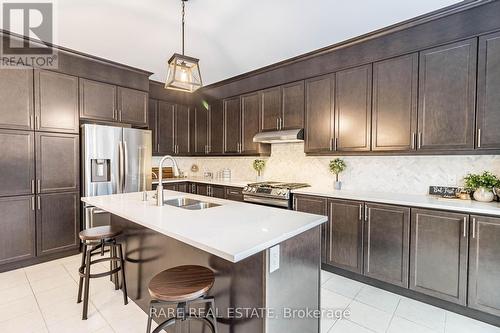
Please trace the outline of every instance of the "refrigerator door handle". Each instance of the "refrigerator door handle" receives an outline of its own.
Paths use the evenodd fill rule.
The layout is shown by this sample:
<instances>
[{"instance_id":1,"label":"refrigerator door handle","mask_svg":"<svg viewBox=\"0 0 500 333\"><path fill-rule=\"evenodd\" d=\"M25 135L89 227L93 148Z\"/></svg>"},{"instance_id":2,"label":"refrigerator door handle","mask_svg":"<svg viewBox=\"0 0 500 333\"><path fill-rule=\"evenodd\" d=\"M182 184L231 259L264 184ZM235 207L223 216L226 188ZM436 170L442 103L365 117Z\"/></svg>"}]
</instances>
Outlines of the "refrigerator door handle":
<instances>
[{"instance_id":1,"label":"refrigerator door handle","mask_svg":"<svg viewBox=\"0 0 500 333\"><path fill-rule=\"evenodd\" d=\"M123 193L123 148L122 141L119 141L118 149L118 176L117 189L117 193Z\"/></svg>"},{"instance_id":2,"label":"refrigerator door handle","mask_svg":"<svg viewBox=\"0 0 500 333\"><path fill-rule=\"evenodd\" d=\"M128 174L128 151L127 142L125 141L123 141L123 171L124 169L123 176L123 192L127 192L126 185L127 182L126 182Z\"/></svg>"}]
</instances>

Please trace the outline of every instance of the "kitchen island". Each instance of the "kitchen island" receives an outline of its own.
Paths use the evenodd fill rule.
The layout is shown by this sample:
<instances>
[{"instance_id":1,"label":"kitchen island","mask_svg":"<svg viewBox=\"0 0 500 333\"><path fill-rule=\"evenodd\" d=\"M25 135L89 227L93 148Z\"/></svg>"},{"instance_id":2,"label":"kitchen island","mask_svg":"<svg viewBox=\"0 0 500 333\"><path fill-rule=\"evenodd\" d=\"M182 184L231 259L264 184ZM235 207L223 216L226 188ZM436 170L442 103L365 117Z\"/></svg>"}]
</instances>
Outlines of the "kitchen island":
<instances>
[{"instance_id":1,"label":"kitchen island","mask_svg":"<svg viewBox=\"0 0 500 333\"><path fill-rule=\"evenodd\" d=\"M129 296L146 312L150 300L147 288L150 279L161 270L180 265L191 264L207 266L215 272L216 280L209 294L215 296L218 314L219 332L251 333L268 332L319 332L319 317L312 315L303 315L308 311L319 310L320 286L320 226L328 220L325 216L316 215L171 191L165 191L165 201L182 197L207 202L218 206L196 210L166 205L160 207L155 205L152 192L148 192L149 200L141 201L142 193L131 193L82 198L86 203L112 213L112 224L124 227L124 233L120 240L125 246L127 284ZM192 322L183 326L183 332L198 333L204 330L200 323ZM295 318L289 318L292 312L296 314Z\"/></svg>"}]
</instances>

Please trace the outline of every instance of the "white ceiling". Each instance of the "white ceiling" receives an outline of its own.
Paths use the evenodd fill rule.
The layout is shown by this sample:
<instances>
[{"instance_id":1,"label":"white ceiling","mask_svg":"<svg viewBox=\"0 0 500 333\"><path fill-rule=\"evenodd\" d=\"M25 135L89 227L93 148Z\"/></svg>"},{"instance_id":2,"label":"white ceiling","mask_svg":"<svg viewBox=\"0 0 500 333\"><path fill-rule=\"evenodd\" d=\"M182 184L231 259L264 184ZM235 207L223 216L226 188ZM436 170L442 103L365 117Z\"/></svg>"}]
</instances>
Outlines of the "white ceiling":
<instances>
[{"instance_id":1,"label":"white ceiling","mask_svg":"<svg viewBox=\"0 0 500 333\"><path fill-rule=\"evenodd\" d=\"M186 2L186 54L200 59L204 84L212 83L298 55L405 20L460 1L454 0L413 0L409 1L391 0L192 0ZM180 0L57 0L56 5L57 25L56 44L153 72L152 79L163 81L166 75L166 62L173 52L181 52L180 39Z\"/></svg>"}]
</instances>

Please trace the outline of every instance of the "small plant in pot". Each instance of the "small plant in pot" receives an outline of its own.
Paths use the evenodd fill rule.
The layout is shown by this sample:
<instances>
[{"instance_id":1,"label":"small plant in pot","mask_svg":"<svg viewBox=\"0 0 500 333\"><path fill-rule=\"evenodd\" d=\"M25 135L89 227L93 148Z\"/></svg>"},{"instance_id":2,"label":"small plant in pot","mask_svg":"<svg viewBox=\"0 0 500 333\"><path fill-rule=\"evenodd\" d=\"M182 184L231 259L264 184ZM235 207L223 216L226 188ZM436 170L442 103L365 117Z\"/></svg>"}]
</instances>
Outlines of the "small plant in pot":
<instances>
[{"instance_id":1,"label":"small plant in pot","mask_svg":"<svg viewBox=\"0 0 500 333\"><path fill-rule=\"evenodd\" d=\"M255 161L254 159L253 166L254 170L257 171L257 181L260 181L262 177L262 172L265 167L266 162L264 161L266 160L257 159Z\"/></svg>"},{"instance_id":2,"label":"small plant in pot","mask_svg":"<svg viewBox=\"0 0 500 333\"><path fill-rule=\"evenodd\" d=\"M342 185L341 181L339 181L339 174L343 172L346 168L346 162L339 158L334 159L336 160L331 160L329 164L329 168L332 173L335 174L336 179L335 177L334 187L336 190L340 190Z\"/></svg>"},{"instance_id":3,"label":"small plant in pot","mask_svg":"<svg viewBox=\"0 0 500 333\"><path fill-rule=\"evenodd\" d=\"M465 176L464 179L465 187L470 190L474 191L473 196L475 200L485 202L491 202L494 198L493 188L500 186L500 179L495 175L485 170L482 174L473 174L471 173Z\"/></svg>"}]
</instances>

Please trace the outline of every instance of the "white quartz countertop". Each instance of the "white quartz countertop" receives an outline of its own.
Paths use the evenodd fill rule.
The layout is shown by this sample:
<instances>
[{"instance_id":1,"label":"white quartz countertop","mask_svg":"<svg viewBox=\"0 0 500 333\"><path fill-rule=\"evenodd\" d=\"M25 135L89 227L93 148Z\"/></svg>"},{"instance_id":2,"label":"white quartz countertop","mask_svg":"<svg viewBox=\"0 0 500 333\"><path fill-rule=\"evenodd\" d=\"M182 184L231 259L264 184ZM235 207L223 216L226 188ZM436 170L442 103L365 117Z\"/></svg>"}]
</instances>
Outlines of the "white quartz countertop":
<instances>
[{"instance_id":1,"label":"white quartz countertop","mask_svg":"<svg viewBox=\"0 0 500 333\"><path fill-rule=\"evenodd\" d=\"M485 203L471 200L448 199L426 195L390 193L353 191L328 189L312 187L294 190L293 193L328 197L332 198L354 200L399 205L403 206L418 207L451 211L462 212L472 214L482 214L487 215L500 216L500 203L496 202Z\"/></svg>"},{"instance_id":2,"label":"white quartz countertop","mask_svg":"<svg viewBox=\"0 0 500 333\"><path fill-rule=\"evenodd\" d=\"M202 177L188 177L186 178L166 178L162 179L162 184L170 183L189 182L203 183L205 184L218 185L235 187L239 187L244 188L247 184L252 183L252 181L244 180L229 180L229 181L214 179L206 179ZM155 184L159 184L158 180L153 180L152 183Z\"/></svg>"},{"instance_id":3,"label":"white quartz countertop","mask_svg":"<svg viewBox=\"0 0 500 333\"><path fill-rule=\"evenodd\" d=\"M165 190L164 195L166 200L181 197L186 197L219 204L220 206L198 210L191 210L165 205L161 207L155 205L156 200L152 199L153 192L148 192L149 201L143 201L141 192L81 198L84 202L141 225L200 249L235 263L282 242L328 221L326 216L303 213L294 211L214 198Z\"/></svg>"}]
</instances>

